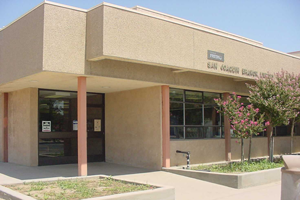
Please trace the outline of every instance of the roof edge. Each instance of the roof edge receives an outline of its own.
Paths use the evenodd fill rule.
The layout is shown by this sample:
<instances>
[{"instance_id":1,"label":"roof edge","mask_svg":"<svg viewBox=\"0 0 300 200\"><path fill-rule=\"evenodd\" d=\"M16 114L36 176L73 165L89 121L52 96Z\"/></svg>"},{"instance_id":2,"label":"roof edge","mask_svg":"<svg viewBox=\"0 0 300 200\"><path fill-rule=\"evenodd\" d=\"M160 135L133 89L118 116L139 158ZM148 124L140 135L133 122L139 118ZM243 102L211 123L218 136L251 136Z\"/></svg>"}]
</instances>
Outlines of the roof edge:
<instances>
[{"instance_id":1,"label":"roof edge","mask_svg":"<svg viewBox=\"0 0 300 200\"><path fill-rule=\"evenodd\" d=\"M39 4L38 5L31 9L27 12L22 15L7 25L0 29L0 32L7 28L8 27L16 22L30 13L41 6L45 4L45 2L43 2Z\"/></svg>"},{"instance_id":2,"label":"roof edge","mask_svg":"<svg viewBox=\"0 0 300 200\"><path fill-rule=\"evenodd\" d=\"M296 53L300 53L300 51L294 51L292 52L288 52L288 54Z\"/></svg>"},{"instance_id":3,"label":"roof edge","mask_svg":"<svg viewBox=\"0 0 300 200\"><path fill-rule=\"evenodd\" d=\"M27 15L35 10L41 6L46 4L51 5L57 6L65 8L74 10L83 12L87 12L87 10L85 9L83 9L75 7L69 6L62 4L58 3L45 0L39 4L22 15L7 25L2 28L0 28L0 32L16 22Z\"/></svg>"},{"instance_id":4,"label":"roof edge","mask_svg":"<svg viewBox=\"0 0 300 200\"><path fill-rule=\"evenodd\" d=\"M58 3L46 0L43 2L46 4L53 5L61 7L70 9L83 12L87 12L87 9L77 8L79 7L70 6L63 4Z\"/></svg>"},{"instance_id":5,"label":"roof edge","mask_svg":"<svg viewBox=\"0 0 300 200\"><path fill-rule=\"evenodd\" d=\"M263 43L255 40L238 35L225 31L215 28L208 26L195 22L178 17L164 13L154 10L140 6L137 5L132 8L133 9L138 11L138 9L153 13L159 15L163 16L164 17L172 18L179 21L193 25L200 27L198 28L203 28L211 30L216 32L217 34L220 33L231 36L239 38L243 40L252 42L258 45L263 45Z\"/></svg>"}]
</instances>

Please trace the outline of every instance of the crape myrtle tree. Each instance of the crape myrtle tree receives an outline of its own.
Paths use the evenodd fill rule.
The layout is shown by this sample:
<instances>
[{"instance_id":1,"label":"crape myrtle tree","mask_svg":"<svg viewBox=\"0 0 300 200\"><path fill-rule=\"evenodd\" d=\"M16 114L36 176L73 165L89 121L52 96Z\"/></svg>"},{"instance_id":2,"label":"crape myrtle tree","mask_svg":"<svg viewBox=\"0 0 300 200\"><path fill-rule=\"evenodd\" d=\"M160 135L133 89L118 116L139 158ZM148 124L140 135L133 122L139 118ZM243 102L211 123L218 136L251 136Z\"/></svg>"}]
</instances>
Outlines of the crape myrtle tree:
<instances>
[{"instance_id":1,"label":"crape myrtle tree","mask_svg":"<svg viewBox=\"0 0 300 200\"><path fill-rule=\"evenodd\" d=\"M244 106L243 103L240 102L241 96L237 96L234 92L232 97L227 97L229 98L224 100L222 99L214 99L218 106L217 111L223 114L228 116L231 124L231 128L234 134L237 138L241 139L241 162L245 161L244 160L244 139L250 139L249 144L248 162L250 162L251 156L252 139L253 135L257 135L261 132L263 132L265 128L269 123L264 124L264 115L259 114L259 109L255 108L251 105Z\"/></svg>"},{"instance_id":2,"label":"crape myrtle tree","mask_svg":"<svg viewBox=\"0 0 300 200\"><path fill-rule=\"evenodd\" d=\"M280 85L290 90L290 94L294 101L291 108L297 115L296 117L290 119L291 131L290 133L291 137L291 154L293 151L293 143L294 131L295 123L300 122L300 117L299 113L300 109L300 84L300 74L296 75L292 73L289 73L285 71L281 71L281 73L277 75L277 79Z\"/></svg>"},{"instance_id":3,"label":"crape myrtle tree","mask_svg":"<svg viewBox=\"0 0 300 200\"><path fill-rule=\"evenodd\" d=\"M269 76L259 77L256 81L256 85L246 84L249 90L249 96L248 100L253 106L257 108L263 113L265 113L265 117L266 121L269 121L269 126L267 127L269 147L269 157L270 161L273 161L273 146L274 142L273 133L273 128L277 126L285 125L289 124L290 119L294 119L299 115L297 110L300 99L300 91L299 87L298 76L291 74L286 71L282 70L281 72L277 73L273 76Z\"/></svg>"},{"instance_id":4,"label":"crape myrtle tree","mask_svg":"<svg viewBox=\"0 0 300 200\"><path fill-rule=\"evenodd\" d=\"M290 119L291 129L291 133L290 131L291 136L290 147L291 147L290 151L291 155L293 152L294 140L294 136L295 124L300 122L300 116L298 113L298 116L296 118ZM300 109L295 109L299 112L300 110Z\"/></svg>"}]
</instances>

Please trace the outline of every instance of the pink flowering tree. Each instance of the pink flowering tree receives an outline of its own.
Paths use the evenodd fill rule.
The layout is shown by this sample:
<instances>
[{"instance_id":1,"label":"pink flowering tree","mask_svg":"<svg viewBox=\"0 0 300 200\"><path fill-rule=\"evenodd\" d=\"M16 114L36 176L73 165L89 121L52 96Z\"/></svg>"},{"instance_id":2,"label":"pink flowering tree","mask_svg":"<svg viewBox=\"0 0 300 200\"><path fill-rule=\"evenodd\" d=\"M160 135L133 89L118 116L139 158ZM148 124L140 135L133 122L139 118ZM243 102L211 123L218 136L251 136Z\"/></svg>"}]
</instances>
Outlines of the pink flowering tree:
<instances>
[{"instance_id":1,"label":"pink flowering tree","mask_svg":"<svg viewBox=\"0 0 300 200\"><path fill-rule=\"evenodd\" d=\"M222 99L215 99L215 101L219 107L218 111L228 116L231 124L231 128L234 134L237 138L241 139L241 161L244 162L244 139L250 139L249 143L249 147L248 162L250 162L251 157L252 137L255 135L259 135L259 133L264 131L266 126L269 125L269 122L264 123L264 114L259 114L259 109L255 108L251 105L244 106L240 101L241 96L237 96L234 92L232 97L228 97L230 98L224 100Z\"/></svg>"},{"instance_id":2,"label":"pink flowering tree","mask_svg":"<svg viewBox=\"0 0 300 200\"><path fill-rule=\"evenodd\" d=\"M295 117L290 119L291 131L290 133L291 137L291 152L289 153L293 153L293 147L294 131L295 123L300 122L300 114L299 116L300 108L300 74L296 75L292 73L288 73L287 71L283 71L282 69L281 73L277 73L276 78L279 84L280 85L285 88L286 88L287 92L290 93L290 97L288 97L292 100L290 101L291 105L290 108L297 116Z\"/></svg>"},{"instance_id":3,"label":"pink flowering tree","mask_svg":"<svg viewBox=\"0 0 300 200\"><path fill-rule=\"evenodd\" d=\"M299 113L300 94L299 81L299 77L282 70L281 72L277 73L273 76L269 76L263 77L258 78L255 85L246 84L249 90L250 95L248 99L250 103L257 108L259 108L261 112L265 113L265 118L269 123L268 127L269 157L270 161L273 161L273 146L274 142L273 133L273 127L284 125L288 125L291 119L295 119Z\"/></svg>"}]
</instances>

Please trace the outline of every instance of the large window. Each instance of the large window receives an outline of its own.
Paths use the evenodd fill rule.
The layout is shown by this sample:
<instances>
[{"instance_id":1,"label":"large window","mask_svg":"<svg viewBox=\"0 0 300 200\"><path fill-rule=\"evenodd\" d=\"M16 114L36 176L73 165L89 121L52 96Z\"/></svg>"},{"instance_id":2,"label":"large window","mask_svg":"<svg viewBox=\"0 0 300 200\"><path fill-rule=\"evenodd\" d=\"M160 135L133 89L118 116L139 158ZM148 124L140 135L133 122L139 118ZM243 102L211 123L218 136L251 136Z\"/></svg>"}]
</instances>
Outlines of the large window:
<instances>
[{"instance_id":1,"label":"large window","mask_svg":"<svg viewBox=\"0 0 300 200\"><path fill-rule=\"evenodd\" d=\"M77 92L44 90L39 90L39 165L64 164L77 162L78 155L77 144L77 132L78 128L77 119ZM88 136L87 141L87 148L88 160L89 162L98 161L104 161L104 94L87 93L87 132Z\"/></svg>"},{"instance_id":2,"label":"large window","mask_svg":"<svg viewBox=\"0 0 300 200\"><path fill-rule=\"evenodd\" d=\"M213 98L220 98L222 94L216 93L193 91L178 89L172 88L174 89L170 89L170 133L171 139L193 139L216 138L221 138L223 135L223 129L222 118L220 114L215 110L216 105Z\"/></svg>"},{"instance_id":3,"label":"large window","mask_svg":"<svg viewBox=\"0 0 300 200\"><path fill-rule=\"evenodd\" d=\"M180 89L170 88L170 135L171 139L193 139L216 138L224 138L224 123L223 116L218 113L215 108L217 106L214 101L215 98L220 98L223 96L218 93L203 92L199 91L193 91ZM292 125L275 127L274 128L274 136L290 136L291 126ZM246 96L241 96L240 102L246 106L250 104ZM296 135L300 135L300 123L296 123L294 133ZM266 137L267 135L266 131L265 131L254 137ZM236 138L231 128L231 138Z\"/></svg>"}]
</instances>

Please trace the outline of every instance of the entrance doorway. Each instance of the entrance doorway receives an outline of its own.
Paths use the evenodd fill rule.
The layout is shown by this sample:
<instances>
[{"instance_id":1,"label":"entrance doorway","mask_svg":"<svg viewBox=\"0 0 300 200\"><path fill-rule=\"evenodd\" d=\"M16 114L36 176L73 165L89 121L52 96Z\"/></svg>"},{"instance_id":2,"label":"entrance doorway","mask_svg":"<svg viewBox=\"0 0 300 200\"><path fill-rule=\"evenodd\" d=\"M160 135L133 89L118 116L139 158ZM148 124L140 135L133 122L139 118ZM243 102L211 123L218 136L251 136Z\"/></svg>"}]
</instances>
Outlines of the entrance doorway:
<instances>
[{"instance_id":1,"label":"entrance doorway","mask_svg":"<svg viewBox=\"0 0 300 200\"><path fill-rule=\"evenodd\" d=\"M63 164L78 163L77 135L77 92L61 91L48 90L40 89L39 92L39 145L39 165L52 165ZM88 162L96 162L105 161L104 113L104 94L92 93L87 93L87 154Z\"/></svg>"}]
</instances>

